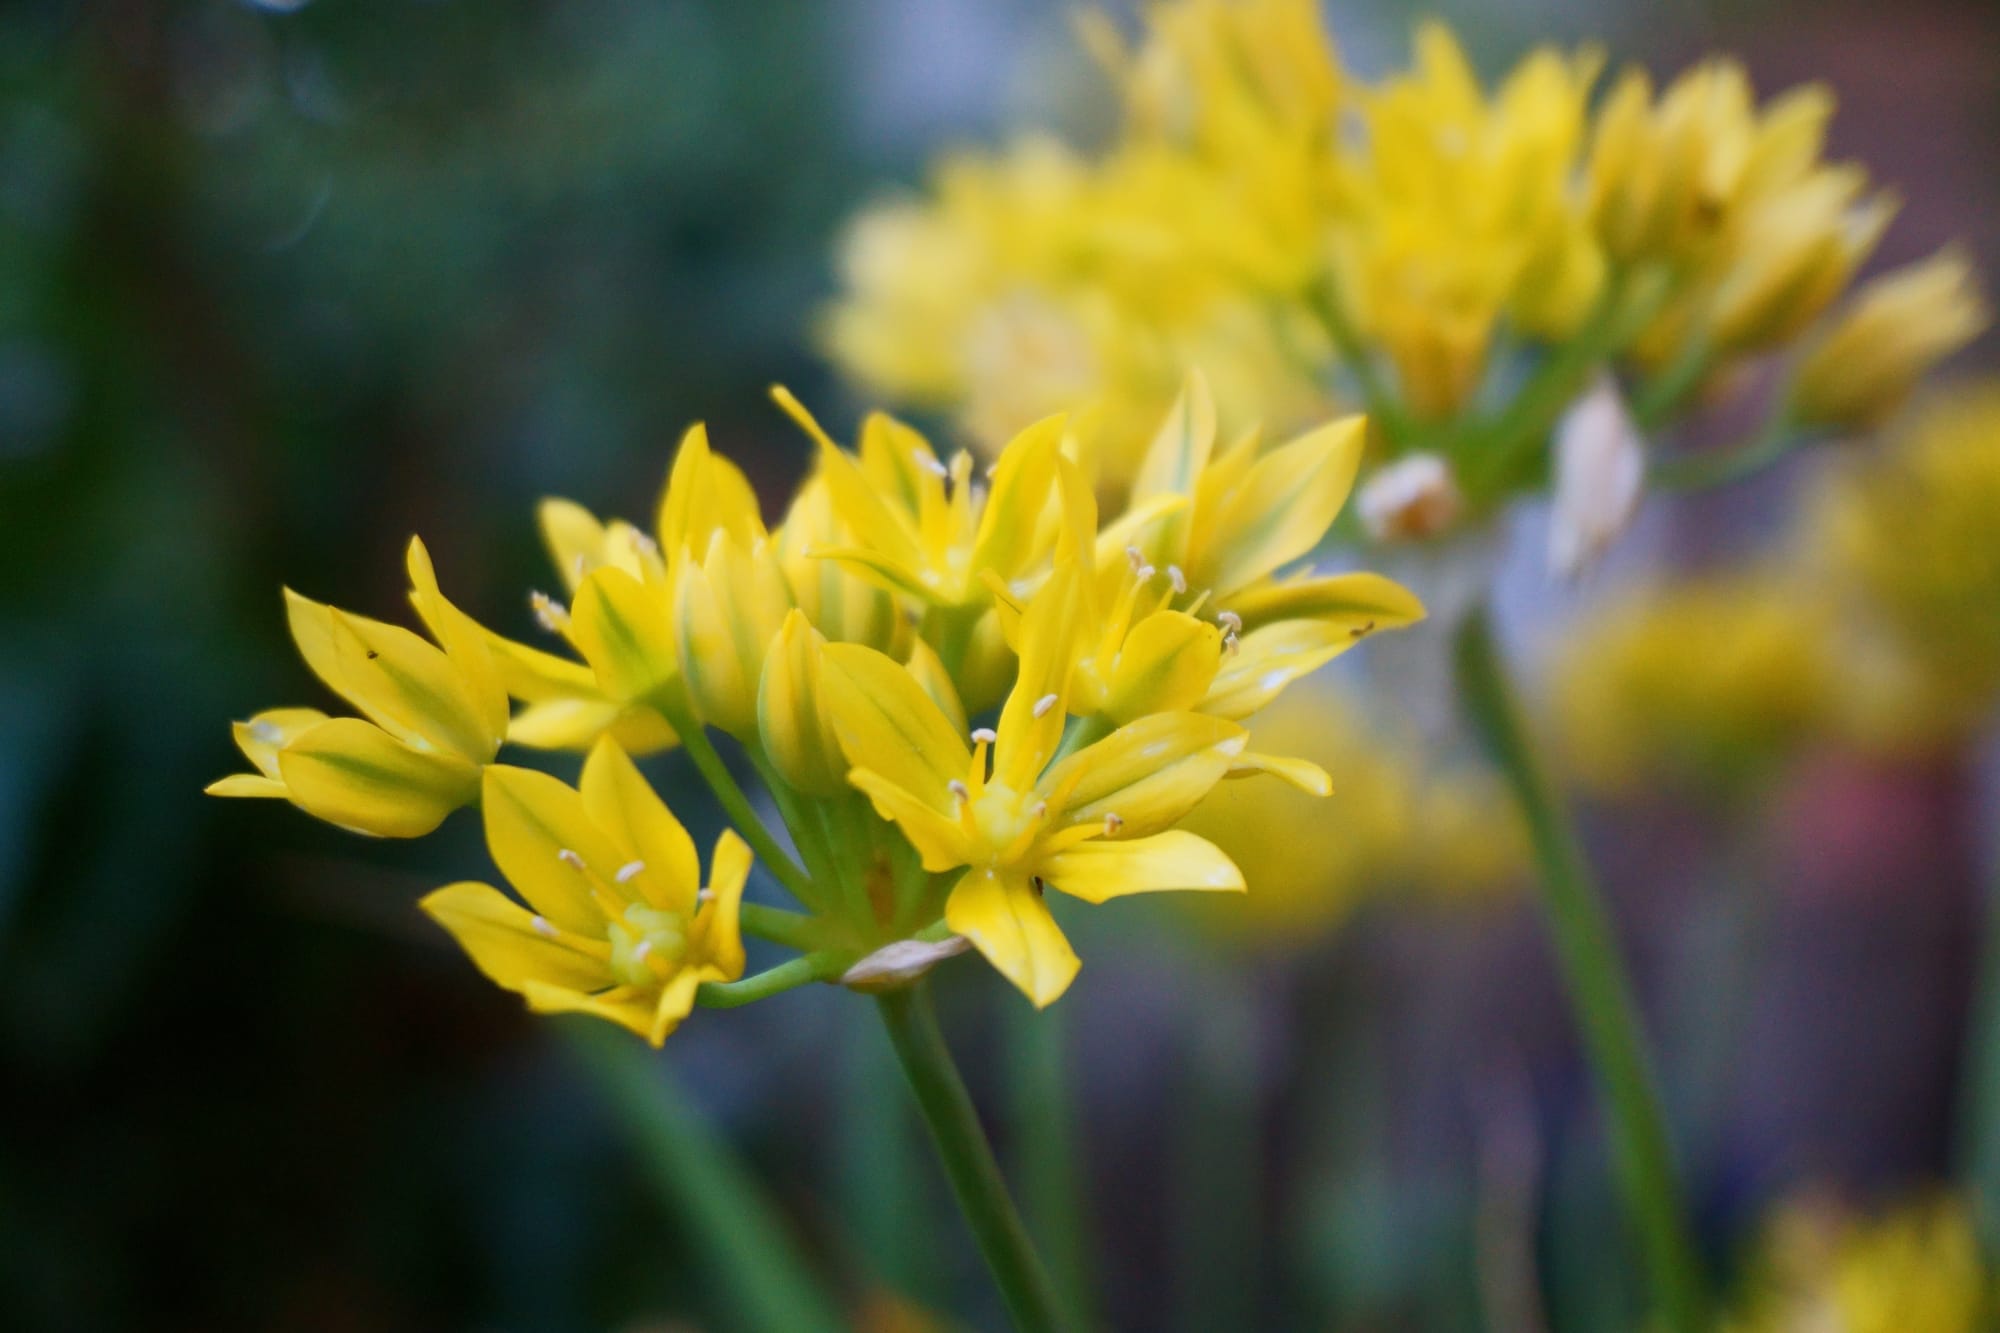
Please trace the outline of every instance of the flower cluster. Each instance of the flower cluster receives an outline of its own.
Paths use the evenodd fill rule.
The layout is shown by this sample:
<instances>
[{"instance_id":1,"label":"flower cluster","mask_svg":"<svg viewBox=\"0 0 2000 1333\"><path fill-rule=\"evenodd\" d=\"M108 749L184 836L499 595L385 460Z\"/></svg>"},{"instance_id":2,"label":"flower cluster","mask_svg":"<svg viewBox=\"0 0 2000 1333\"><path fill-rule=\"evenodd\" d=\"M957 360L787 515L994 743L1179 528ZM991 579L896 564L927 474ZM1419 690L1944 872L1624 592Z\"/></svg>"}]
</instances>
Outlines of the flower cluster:
<instances>
[{"instance_id":1,"label":"flower cluster","mask_svg":"<svg viewBox=\"0 0 2000 1333\"><path fill-rule=\"evenodd\" d=\"M1055 400L1092 399L1087 455L1106 493L1122 492L1184 359L1213 368L1226 426L1249 407L1266 420L1324 413L1329 395L1366 401L1388 468L1415 458L1421 467L1385 472L1377 536L1426 536L1548 480L1548 446L1571 403L1608 383L1633 420L1618 445L1633 455L1698 400L1757 378L1739 372L1769 358L1786 368L1767 412L1770 430L1800 436L1873 424L1899 404L1924 370L1974 337L1987 320L1968 263L1954 250L1846 294L1896 210L1863 169L1823 158L1832 95L1814 85L1760 104L1739 64L1710 59L1658 90L1635 68L1601 85L1598 52L1537 49L1489 90L1443 26L1420 28L1412 67L1369 83L1346 74L1311 0L1169 0L1151 9L1136 45L1100 17L1083 26L1116 91L1122 124L1104 151L1089 155L1044 136L942 163L926 196L885 201L854 221L843 256L845 292L824 321L827 344L849 371L878 394L956 413L975 441L997 443Z\"/></svg>"},{"instance_id":2,"label":"flower cluster","mask_svg":"<svg viewBox=\"0 0 2000 1333\"><path fill-rule=\"evenodd\" d=\"M482 883L452 884L423 902L489 976L539 1009L593 1012L659 1042L698 1002L735 1003L799 981L841 979L861 989L895 985L968 942L1039 1006L1063 994L1079 964L1044 898L1049 888L1091 902L1157 889L1243 890L1243 874L1217 846L1176 825L1221 781L1265 774L1323 796L1330 779L1315 763L1252 750L1244 721L1298 680L1375 631L1415 622L1423 608L1400 586L1370 573L1316 573L1308 564L1349 493L1363 448L1363 422L1345 418L1268 447L1254 430L1222 447L1207 382L1192 376L1135 471L1123 511L1102 517L1064 417L1050 417L1017 434L982 472L964 452L944 461L913 428L880 413L865 420L855 452L840 448L788 393L774 395L817 442L817 464L776 531L767 528L747 479L693 428L681 442L651 531L551 499L540 520L568 599L534 595L536 618L572 652L550 653L482 629L441 594L422 544L410 546L411 601L433 640L288 594L293 638L314 672L363 716L331 720L311 709L274 709L237 726L237 741L257 771L217 782L216 795L283 798L325 820L367 835L418 837L462 805L479 805L494 863L525 905ZM704 886L695 846L630 756L681 745L737 826L716 844ZM709 734L727 735L761 776L798 858L763 825ZM578 785L495 760L502 743L587 752ZM802 957L744 982L744 929L799 949ZM753 852L805 912L742 903Z\"/></svg>"}]
</instances>

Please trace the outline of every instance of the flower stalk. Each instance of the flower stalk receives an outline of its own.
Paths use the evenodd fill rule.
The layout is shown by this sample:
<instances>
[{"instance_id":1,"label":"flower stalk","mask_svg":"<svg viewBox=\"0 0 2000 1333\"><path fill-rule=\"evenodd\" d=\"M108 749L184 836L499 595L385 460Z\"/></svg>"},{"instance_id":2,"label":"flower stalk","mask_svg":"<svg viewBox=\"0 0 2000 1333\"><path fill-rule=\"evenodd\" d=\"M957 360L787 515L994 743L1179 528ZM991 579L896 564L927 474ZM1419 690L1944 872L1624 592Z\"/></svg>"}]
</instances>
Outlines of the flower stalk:
<instances>
[{"instance_id":1,"label":"flower stalk","mask_svg":"<svg viewBox=\"0 0 2000 1333\"><path fill-rule=\"evenodd\" d=\"M1673 1333L1698 1333L1708 1327L1706 1285L1674 1164L1666 1117L1643 1039L1632 988L1618 953L1610 917L1571 823L1528 737L1483 609L1472 612L1458 632L1455 651L1458 688L1475 731L1504 778L1528 825L1556 953L1609 1119L1614 1167L1629 1220L1642 1246L1659 1315Z\"/></svg>"},{"instance_id":2,"label":"flower stalk","mask_svg":"<svg viewBox=\"0 0 2000 1333\"><path fill-rule=\"evenodd\" d=\"M878 996L878 1006L907 1081L924 1118L953 1192L1017 1328L1024 1333L1051 1333L1071 1327L1046 1268L1009 1193L968 1092L942 1037L926 984L922 983Z\"/></svg>"}]
</instances>

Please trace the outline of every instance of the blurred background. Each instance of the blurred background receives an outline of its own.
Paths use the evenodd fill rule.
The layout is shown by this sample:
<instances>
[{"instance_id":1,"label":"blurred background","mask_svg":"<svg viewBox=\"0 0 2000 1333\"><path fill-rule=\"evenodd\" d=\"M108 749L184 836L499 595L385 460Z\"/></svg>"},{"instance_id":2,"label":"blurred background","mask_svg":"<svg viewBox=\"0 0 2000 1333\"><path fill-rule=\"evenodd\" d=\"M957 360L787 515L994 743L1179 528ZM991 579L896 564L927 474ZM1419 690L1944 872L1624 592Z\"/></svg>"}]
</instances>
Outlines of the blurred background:
<instances>
[{"instance_id":1,"label":"blurred background","mask_svg":"<svg viewBox=\"0 0 2000 1333\"><path fill-rule=\"evenodd\" d=\"M842 218L943 148L1037 122L1087 136L1104 115L1058 0L759 0L759 4L492 0L21 0L0 10L0 1324L10 1329L731 1329L751 1325L688 1170L740 1169L856 1328L1001 1326L864 1002L821 988L692 1022L657 1060L527 1016L412 909L419 892L485 866L473 819L418 845L368 843L264 804L206 800L201 786L238 766L226 723L273 704L323 702L285 637L279 585L396 619L405 539L421 531L459 602L499 630L527 634L525 589L547 581L531 508L546 493L643 519L681 429L699 416L777 509L807 454L763 393L779 379L844 423L856 409L811 343ZM1346 722L1324 736L1339 795L1320 814L1327 844L1269 872L1303 889L1234 918L1139 902L1072 919L1086 969L1053 1023L1022 1039L1014 994L971 965L943 971L945 1018L1033 1213L1096 1284L1108 1327L1421 1329L1631 1328L1635 1301L1586 1077L1499 797L1467 764L1403 767ZM1802 724L1740 756L1578 789L1663 1055L1705 1243L1730 1272L1780 1201L1828 1194L1872 1207L1965 1179L1966 1050L1999 802L1984 728L1888 757ZM1961 235L1990 274L2000 263L2000 13L1988 4L1528 3L1440 6L1490 74L1539 41L1592 40L1668 75L1710 49L1740 52L1764 92L1820 77L1839 91L1833 155L1864 158L1906 201L1877 264L1905 263ZM1550 587L1532 533L1504 547L1506 637L1544 676L1551 729L1569 698L1596 698L1589 733L1622 705L1564 677L1564 647L1640 584L1744 564L1789 519L1817 457L1743 489L1650 508L1609 569L1578 590ZM1415 7L1351 0L1329 11L1347 59L1365 73L1404 59ZM1075 1216L1037 1174L1048 1090L1067 1073L1089 1202ZM1415 842L1464 852L1442 867L1372 850ZM1794 698L1799 677L1780 650L1760 702ZM1356 706L1326 694L1298 732ZM1210 813L1250 828L1268 810Z\"/></svg>"}]
</instances>

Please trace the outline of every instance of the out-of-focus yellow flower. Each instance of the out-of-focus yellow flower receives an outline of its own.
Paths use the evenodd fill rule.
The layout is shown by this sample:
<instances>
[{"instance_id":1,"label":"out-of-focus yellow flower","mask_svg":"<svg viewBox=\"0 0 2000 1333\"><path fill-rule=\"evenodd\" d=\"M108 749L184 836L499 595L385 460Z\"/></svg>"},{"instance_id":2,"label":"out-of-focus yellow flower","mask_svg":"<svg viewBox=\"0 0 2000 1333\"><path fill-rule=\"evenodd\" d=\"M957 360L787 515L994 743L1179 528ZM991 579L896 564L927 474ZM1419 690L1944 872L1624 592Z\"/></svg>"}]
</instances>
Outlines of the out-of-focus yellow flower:
<instances>
[{"instance_id":1,"label":"out-of-focus yellow flower","mask_svg":"<svg viewBox=\"0 0 2000 1333\"><path fill-rule=\"evenodd\" d=\"M258 772L221 779L206 790L214 796L285 798L313 815L351 831L379 836L414 837L430 832L453 810L476 799L482 767L495 757L507 729L507 698L483 631L440 593L427 550L414 538L407 553L412 602L437 646L404 629L326 606L286 590L292 639L316 676L369 719L329 718L309 708L266 711L235 727L235 740Z\"/></svg>"},{"instance_id":2,"label":"out-of-focus yellow flower","mask_svg":"<svg viewBox=\"0 0 2000 1333\"><path fill-rule=\"evenodd\" d=\"M1852 597L1855 623L1871 617L1885 627L1909 692L1892 711L1876 700L1869 705L1914 745L1975 725L1987 716L2000 689L2000 544L1994 537L1994 515L2000 512L2000 383L1987 383L1938 400L1877 451L1826 473L1807 505L1805 538L1809 563L1821 580Z\"/></svg>"},{"instance_id":3,"label":"out-of-focus yellow flower","mask_svg":"<svg viewBox=\"0 0 2000 1333\"><path fill-rule=\"evenodd\" d=\"M1184 827L1217 843L1241 868L1250 890L1240 904L1203 914L1203 924L1282 948L1303 947L1344 920L1353 908L1375 896L1449 905L1485 900L1519 884L1528 859L1525 840L1513 808L1488 772L1459 761L1421 759L1427 744L1343 686L1314 682L1286 694L1252 722L1249 744L1278 746L1340 777L1328 801L1302 791L1232 780L1219 784L1184 821Z\"/></svg>"},{"instance_id":4,"label":"out-of-focus yellow flower","mask_svg":"<svg viewBox=\"0 0 2000 1333\"><path fill-rule=\"evenodd\" d=\"M1831 718L1834 696L1833 609L1826 599L1770 573L1690 580L1641 591L1591 616L1561 644L1554 666L1552 704L1562 747L1580 779L1597 790L1616 795L1661 778L1698 787L1738 783L1756 776Z\"/></svg>"},{"instance_id":5,"label":"out-of-focus yellow flower","mask_svg":"<svg viewBox=\"0 0 2000 1333\"><path fill-rule=\"evenodd\" d=\"M1956 1198L1941 1196L1917 1200L1876 1216L1860 1215L1822 1196L1804 1196L1784 1204L1768 1227L1748 1291L1724 1326L1728 1333L1967 1333L1990 1328L2000 1312L2000 1287L1984 1261L1968 1210Z\"/></svg>"},{"instance_id":6,"label":"out-of-focus yellow flower","mask_svg":"<svg viewBox=\"0 0 2000 1333\"><path fill-rule=\"evenodd\" d=\"M1350 215L1336 233L1336 270L1349 312L1364 334L1379 341L1396 368L1406 404L1422 419L1447 417L1466 403L1483 378L1495 326L1510 310L1527 328L1561 337L1580 323L1598 293L1605 267L1577 205L1572 175L1585 130L1585 104L1601 60L1593 50L1567 57L1546 48L1529 56L1488 100L1455 38L1440 24L1427 24L1418 31L1415 68L1372 91L1362 101L1364 136L1346 166L1344 200Z\"/></svg>"},{"instance_id":7,"label":"out-of-focus yellow flower","mask_svg":"<svg viewBox=\"0 0 2000 1333\"><path fill-rule=\"evenodd\" d=\"M1853 429L1877 426L1906 402L1920 377L1979 335L1990 323L1990 313L1978 289L1973 267L1961 248L1953 246L1919 263L1888 273L1864 286L1804 357L1792 391L1792 406L1805 423Z\"/></svg>"},{"instance_id":8,"label":"out-of-focus yellow flower","mask_svg":"<svg viewBox=\"0 0 2000 1333\"><path fill-rule=\"evenodd\" d=\"M1040 1008L1061 996L1080 964L1043 900L1044 885L1091 902L1156 890L1242 890L1241 873L1211 843L1173 827L1224 775L1246 742L1241 727L1191 712L1155 713L1059 760L1081 587L1076 572L1059 570L1028 607L1023 623L1020 673L994 729L963 733L906 669L870 648L828 645L824 695L851 769L849 780L912 842L930 873L961 872L946 899L945 920Z\"/></svg>"},{"instance_id":9,"label":"out-of-focus yellow flower","mask_svg":"<svg viewBox=\"0 0 2000 1333\"><path fill-rule=\"evenodd\" d=\"M692 1009L698 984L739 978L746 962L739 931L739 907L752 856L737 834L725 830L715 846L707 889L703 890L694 842L614 741L600 739L585 762L579 790L538 772L497 764L486 769L482 802L493 861L529 906L524 908L487 884L464 881L435 890L421 906L454 936L479 968L497 984L522 995L536 1012L581 1012L618 1023L658 1046Z\"/></svg>"},{"instance_id":10,"label":"out-of-focus yellow flower","mask_svg":"<svg viewBox=\"0 0 2000 1333\"><path fill-rule=\"evenodd\" d=\"M685 550L677 568L674 590L675 647L689 695L701 719L740 739L754 734L757 724L757 696L766 653L793 603L783 569L769 541L760 537L747 547L719 529L702 555Z\"/></svg>"}]
</instances>

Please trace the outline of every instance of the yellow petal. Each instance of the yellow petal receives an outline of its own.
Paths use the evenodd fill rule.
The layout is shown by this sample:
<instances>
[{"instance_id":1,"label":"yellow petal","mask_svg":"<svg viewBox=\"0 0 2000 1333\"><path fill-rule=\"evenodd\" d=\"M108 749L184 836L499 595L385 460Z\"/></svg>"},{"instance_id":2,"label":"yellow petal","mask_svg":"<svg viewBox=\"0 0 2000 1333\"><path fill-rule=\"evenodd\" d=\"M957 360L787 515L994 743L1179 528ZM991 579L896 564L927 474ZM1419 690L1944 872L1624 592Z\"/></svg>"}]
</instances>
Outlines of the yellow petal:
<instances>
[{"instance_id":1,"label":"yellow petal","mask_svg":"<svg viewBox=\"0 0 2000 1333\"><path fill-rule=\"evenodd\" d=\"M1265 754L1246 750L1235 759L1225 776L1232 779L1265 775L1276 777L1307 795L1325 797L1332 793L1331 778L1320 765L1304 758Z\"/></svg>"},{"instance_id":2,"label":"yellow petal","mask_svg":"<svg viewBox=\"0 0 2000 1333\"><path fill-rule=\"evenodd\" d=\"M994 751L994 778L1020 792L1030 786L1059 745L1067 719L1067 692L1074 665L1083 589L1082 579L1074 564L1058 567L1029 605L1020 630L1021 650L1017 679L1002 709Z\"/></svg>"},{"instance_id":3,"label":"yellow petal","mask_svg":"<svg viewBox=\"0 0 2000 1333\"><path fill-rule=\"evenodd\" d=\"M504 729L504 713L497 729L492 729L472 697L469 682L445 652L406 629L334 609L330 616L330 635L340 675L355 706L386 730L415 748L448 751L476 763L491 759Z\"/></svg>"},{"instance_id":4,"label":"yellow petal","mask_svg":"<svg viewBox=\"0 0 2000 1333\"><path fill-rule=\"evenodd\" d=\"M907 840L917 851L926 870L940 872L966 864L970 858L970 845L960 823L894 783L867 769L857 767L848 774L848 781L869 798L877 814L898 826Z\"/></svg>"},{"instance_id":5,"label":"yellow petal","mask_svg":"<svg viewBox=\"0 0 2000 1333\"><path fill-rule=\"evenodd\" d=\"M543 500L537 508L537 520L546 549L567 590L573 593L588 572L602 562L605 540L605 526L585 507L565 499L551 497Z\"/></svg>"},{"instance_id":6,"label":"yellow petal","mask_svg":"<svg viewBox=\"0 0 2000 1333\"><path fill-rule=\"evenodd\" d=\"M671 1035L693 1010L699 985L703 978L692 971L683 971L677 974L662 987L653 1011L651 1026L646 1035L649 1042L655 1048L660 1047L667 1036Z\"/></svg>"},{"instance_id":7,"label":"yellow petal","mask_svg":"<svg viewBox=\"0 0 2000 1333\"><path fill-rule=\"evenodd\" d=\"M1173 829L1150 837L1122 841L1090 840L1051 856L1043 867L1044 878L1052 886L1068 894L1095 903L1136 893L1185 890L1210 891L1242 891L1245 886L1241 872L1219 848L1194 834Z\"/></svg>"},{"instance_id":8,"label":"yellow petal","mask_svg":"<svg viewBox=\"0 0 2000 1333\"><path fill-rule=\"evenodd\" d=\"M661 1043L653 1036L658 1000L651 992L625 987L594 994L528 980L519 990L533 1011L542 1014L579 1013L602 1019L626 1028L655 1046Z\"/></svg>"},{"instance_id":9,"label":"yellow petal","mask_svg":"<svg viewBox=\"0 0 2000 1333\"><path fill-rule=\"evenodd\" d=\"M1051 768L1039 787L1060 803L1062 823L1074 826L1105 823L1107 815L1117 815L1123 835L1138 838L1173 825L1214 787L1247 744L1247 732L1231 722L1197 713L1172 713L1149 716L1123 727Z\"/></svg>"},{"instance_id":10,"label":"yellow petal","mask_svg":"<svg viewBox=\"0 0 2000 1333\"><path fill-rule=\"evenodd\" d=\"M204 789L204 794L220 797L239 798L288 798L288 791L282 780L251 774L232 774L211 783Z\"/></svg>"},{"instance_id":11,"label":"yellow petal","mask_svg":"<svg viewBox=\"0 0 2000 1333\"><path fill-rule=\"evenodd\" d=\"M941 813L953 812L949 783L965 780L972 756L965 733L942 711L908 670L874 649L855 645L829 644L823 651L822 694L850 765L872 771Z\"/></svg>"},{"instance_id":12,"label":"yellow petal","mask_svg":"<svg viewBox=\"0 0 2000 1333\"><path fill-rule=\"evenodd\" d=\"M704 551L714 533L721 530L746 545L767 535L753 490L737 466L711 452L705 426L698 422L686 431L674 459L656 523L660 547L671 556L685 548Z\"/></svg>"},{"instance_id":13,"label":"yellow petal","mask_svg":"<svg viewBox=\"0 0 2000 1333\"><path fill-rule=\"evenodd\" d=\"M286 708L261 711L247 721L232 724L232 735L242 753L265 778L278 779L277 753L290 741L307 729L327 720L327 715L313 708Z\"/></svg>"},{"instance_id":14,"label":"yellow petal","mask_svg":"<svg viewBox=\"0 0 2000 1333\"><path fill-rule=\"evenodd\" d=\"M1226 656L1208 694L1200 706L1202 712L1233 719L1248 717L1269 703L1291 683L1321 667L1365 637L1359 627L1326 620L1292 620L1263 626L1240 637L1238 651Z\"/></svg>"},{"instance_id":15,"label":"yellow petal","mask_svg":"<svg viewBox=\"0 0 2000 1333\"><path fill-rule=\"evenodd\" d=\"M657 592L622 570L604 566L590 574L578 591L570 618L571 635L595 674L597 684L606 696L623 704L656 695L676 677L676 659L667 605Z\"/></svg>"},{"instance_id":16,"label":"yellow petal","mask_svg":"<svg viewBox=\"0 0 2000 1333\"><path fill-rule=\"evenodd\" d=\"M432 562L421 540L413 537L405 558L412 585L411 600L422 621L457 670L463 686L478 715L490 746L485 757L495 752L508 724L507 693L489 645L487 632L449 600L439 588Z\"/></svg>"},{"instance_id":17,"label":"yellow petal","mask_svg":"<svg viewBox=\"0 0 2000 1333\"><path fill-rule=\"evenodd\" d=\"M758 735L772 764L787 783L807 795L826 797L844 789L847 764L821 695L821 651L826 640L796 608L788 614L765 662L758 695Z\"/></svg>"},{"instance_id":18,"label":"yellow petal","mask_svg":"<svg viewBox=\"0 0 2000 1333\"><path fill-rule=\"evenodd\" d=\"M739 979L745 968L745 955L740 932L740 913L742 897L752 863L752 853L747 843L732 830L725 829L719 836L712 853L707 897L694 921L692 941L704 962L715 969L723 981Z\"/></svg>"},{"instance_id":19,"label":"yellow petal","mask_svg":"<svg viewBox=\"0 0 2000 1333\"><path fill-rule=\"evenodd\" d=\"M487 884L462 881L436 890L420 900L420 907L454 937L484 975L503 988L518 991L530 981L582 991L598 990L614 984L605 960L608 950L603 942L558 931Z\"/></svg>"},{"instance_id":20,"label":"yellow petal","mask_svg":"<svg viewBox=\"0 0 2000 1333\"><path fill-rule=\"evenodd\" d=\"M1190 370L1178 396L1148 448L1131 490L1135 502L1166 494L1192 495L1196 480L1208 464L1216 433L1216 411L1208 381L1199 371Z\"/></svg>"},{"instance_id":21,"label":"yellow petal","mask_svg":"<svg viewBox=\"0 0 2000 1333\"><path fill-rule=\"evenodd\" d=\"M1221 509L1196 582L1224 596L1311 552L1333 523L1352 486L1365 440L1365 426L1361 418L1351 417L1324 426L1263 456L1253 465Z\"/></svg>"},{"instance_id":22,"label":"yellow petal","mask_svg":"<svg viewBox=\"0 0 2000 1333\"><path fill-rule=\"evenodd\" d=\"M967 715L951 674L929 644L920 638L912 643L905 665L910 674L945 716L955 734L966 735L969 725Z\"/></svg>"},{"instance_id":23,"label":"yellow petal","mask_svg":"<svg viewBox=\"0 0 2000 1333\"><path fill-rule=\"evenodd\" d=\"M589 817L580 794L555 778L532 770L497 764L487 767L481 794L488 848L496 865L527 902L560 928L588 935L601 935L608 914L593 892L605 893L628 860L616 843Z\"/></svg>"},{"instance_id":24,"label":"yellow petal","mask_svg":"<svg viewBox=\"0 0 2000 1333\"><path fill-rule=\"evenodd\" d=\"M1426 612L1418 598L1401 585L1376 573L1356 572L1331 575L1317 575L1266 584L1235 594L1224 609L1236 612L1249 628L1289 619L1325 619L1351 627L1370 626L1371 630L1401 627L1424 619Z\"/></svg>"},{"instance_id":25,"label":"yellow petal","mask_svg":"<svg viewBox=\"0 0 2000 1333\"><path fill-rule=\"evenodd\" d=\"M385 837L418 837L433 831L451 811L469 803L477 796L479 768L461 757L413 750L376 726L352 717L329 720L300 734L278 753L278 767L291 800L312 815L349 830Z\"/></svg>"},{"instance_id":26,"label":"yellow petal","mask_svg":"<svg viewBox=\"0 0 2000 1333\"><path fill-rule=\"evenodd\" d=\"M840 520L883 562L881 573L891 569L911 571L921 568L924 562L915 535L902 509L885 503L852 457L822 437L818 453L819 477L825 482Z\"/></svg>"},{"instance_id":27,"label":"yellow petal","mask_svg":"<svg viewBox=\"0 0 2000 1333\"><path fill-rule=\"evenodd\" d=\"M1222 661L1222 632L1214 625L1178 611L1159 611L1139 621L1125 637L1114 666L1104 713L1117 723L1128 722L1148 714L1192 709L1205 697Z\"/></svg>"},{"instance_id":28,"label":"yellow petal","mask_svg":"<svg viewBox=\"0 0 2000 1333\"><path fill-rule=\"evenodd\" d=\"M970 940L983 956L1039 1008L1045 1007L1065 992L1081 964L1029 877L976 870L968 872L953 888L946 904L946 921L952 930Z\"/></svg>"},{"instance_id":29,"label":"yellow petal","mask_svg":"<svg viewBox=\"0 0 2000 1333\"><path fill-rule=\"evenodd\" d=\"M488 643L506 690L514 698L529 702L557 698L603 696L598 689L596 676L589 666L497 635L489 634Z\"/></svg>"},{"instance_id":30,"label":"yellow petal","mask_svg":"<svg viewBox=\"0 0 2000 1333\"><path fill-rule=\"evenodd\" d=\"M690 914L696 906L700 869L693 839L626 754L610 737L599 738L585 762L578 787L583 807L594 826L621 842L632 857L613 872L630 893L636 890L652 905Z\"/></svg>"},{"instance_id":31,"label":"yellow petal","mask_svg":"<svg viewBox=\"0 0 2000 1333\"><path fill-rule=\"evenodd\" d=\"M1035 540L1042 527L1042 518L1054 498L1057 458L1067 419L1056 415L1031 425L1013 438L1002 450L992 470L990 488L980 519L971 561L972 570L993 569L1007 577L1024 567L1035 552Z\"/></svg>"},{"instance_id":32,"label":"yellow petal","mask_svg":"<svg viewBox=\"0 0 2000 1333\"><path fill-rule=\"evenodd\" d=\"M286 606L288 626L296 647L311 671L333 692L353 703L334 646L332 623L333 608L303 596L286 587L283 593Z\"/></svg>"}]
</instances>

